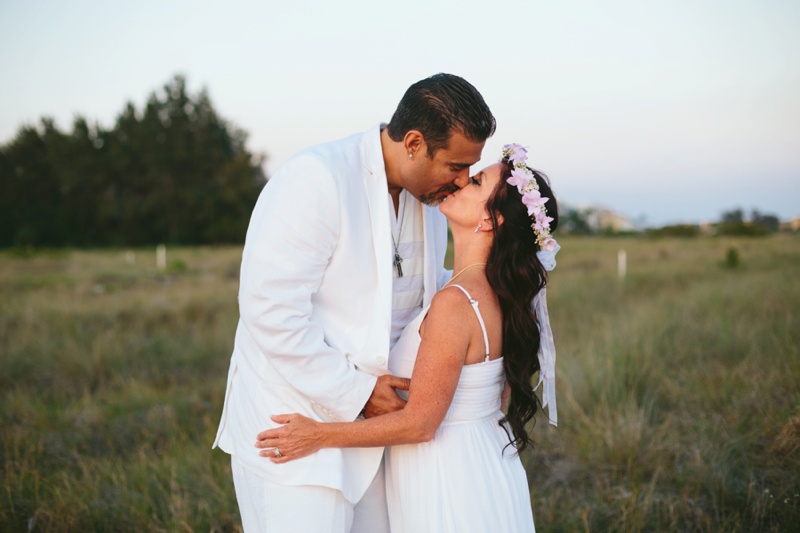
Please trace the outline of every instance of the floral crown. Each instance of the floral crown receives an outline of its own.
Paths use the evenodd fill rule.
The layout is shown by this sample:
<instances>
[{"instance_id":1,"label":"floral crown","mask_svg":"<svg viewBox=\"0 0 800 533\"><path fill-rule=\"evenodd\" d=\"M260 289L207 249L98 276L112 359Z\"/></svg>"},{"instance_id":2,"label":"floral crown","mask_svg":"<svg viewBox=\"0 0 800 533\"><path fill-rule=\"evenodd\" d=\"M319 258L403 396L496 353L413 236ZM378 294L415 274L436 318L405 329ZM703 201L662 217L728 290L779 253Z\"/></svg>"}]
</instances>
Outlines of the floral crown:
<instances>
[{"instance_id":1,"label":"floral crown","mask_svg":"<svg viewBox=\"0 0 800 533\"><path fill-rule=\"evenodd\" d=\"M545 205L550 198L541 196L538 184L533 173L526 165L527 155L527 149L520 145L515 143L505 145L502 151L503 159L508 159L511 167L511 176L506 181L511 185L516 186L522 197L522 202L527 208L528 214L533 220L531 226L536 236L537 244L542 251L550 252L555 250L559 246L550 233L550 221L555 220L547 215Z\"/></svg>"},{"instance_id":2,"label":"floral crown","mask_svg":"<svg viewBox=\"0 0 800 533\"><path fill-rule=\"evenodd\" d=\"M546 271L552 271L556 266L555 256L561 247L550 234L550 222L554 219L547 216L545 205L550 199L541 195L534 174L526 165L527 150L519 144L509 144L504 146L502 152L504 160L508 160L511 167L511 177L507 178L507 183L517 188L522 197L522 201L533 220L532 226L539 249L536 254ZM534 389L534 391L542 384L542 408L547 407L549 423L557 427L557 413L555 379L555 363L556 355L554 341L546 301L546 284L534 297L532 304L540 330L540 341L537 355L540 363L539 382Z\"/></svg>"}]
</instances>

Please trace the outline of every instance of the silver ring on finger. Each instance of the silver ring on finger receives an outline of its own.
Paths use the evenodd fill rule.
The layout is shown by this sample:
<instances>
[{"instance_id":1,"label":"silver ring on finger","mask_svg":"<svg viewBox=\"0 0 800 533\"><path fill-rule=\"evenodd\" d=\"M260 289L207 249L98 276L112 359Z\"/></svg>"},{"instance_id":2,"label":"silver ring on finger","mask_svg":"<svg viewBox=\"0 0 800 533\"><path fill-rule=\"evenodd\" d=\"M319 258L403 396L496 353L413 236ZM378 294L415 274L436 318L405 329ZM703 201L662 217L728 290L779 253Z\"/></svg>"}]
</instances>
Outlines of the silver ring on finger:
<instances>
[{"instance_id":1,"label":"silver ring on finger","mask_svg":"<svg viewBox=\"0 0 800 533\"><path fill-rule=\"evenodd\" d=\"M282 453L280 451L278 447L274 448L274 452L273 452L275 457L282 457Z\"/></svg>"}]
</instances>

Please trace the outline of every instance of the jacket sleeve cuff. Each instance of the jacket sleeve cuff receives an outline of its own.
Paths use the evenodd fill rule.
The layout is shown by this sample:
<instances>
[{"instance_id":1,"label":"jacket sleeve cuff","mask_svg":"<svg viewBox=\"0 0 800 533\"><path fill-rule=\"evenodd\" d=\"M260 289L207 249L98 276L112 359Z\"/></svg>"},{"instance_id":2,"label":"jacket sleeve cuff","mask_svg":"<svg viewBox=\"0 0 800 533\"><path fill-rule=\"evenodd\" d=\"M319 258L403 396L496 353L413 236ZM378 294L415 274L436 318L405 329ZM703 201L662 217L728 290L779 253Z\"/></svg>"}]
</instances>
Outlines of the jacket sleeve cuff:
<instances>
[{"instance_id":1,"label":"jacket sleeve cuff","mask_svg":"<svg viewBox=\"0 0 800 533\"><path fill-rule=\"evenodd\" d=\"M377 381L377 376L372 375L365 372L357 372L353 383L351 387L347 388L347 391L336 406L328 405L323 405L316 402L312 402L315 409L329 417L332 421L341 422L347 422L352 421L359 417L373 392Z\"/></svg>"}]
</instances>

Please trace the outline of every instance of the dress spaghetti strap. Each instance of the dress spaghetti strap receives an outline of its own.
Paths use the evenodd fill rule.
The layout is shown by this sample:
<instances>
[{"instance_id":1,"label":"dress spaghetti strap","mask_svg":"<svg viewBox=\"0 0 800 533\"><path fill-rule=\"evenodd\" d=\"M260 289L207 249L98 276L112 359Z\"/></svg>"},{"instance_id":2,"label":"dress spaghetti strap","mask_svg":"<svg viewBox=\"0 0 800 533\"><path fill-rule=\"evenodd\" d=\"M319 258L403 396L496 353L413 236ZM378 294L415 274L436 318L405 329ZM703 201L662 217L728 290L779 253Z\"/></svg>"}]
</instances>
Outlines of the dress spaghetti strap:
<instances>
[{"instance_id":1,"label":"dress spaghetti strap","mask_svg":"<svg viewBox=\"0 0 800 533\"><path fill-rule=\"evenodd\" d=\"M476 314L480 324L482 330L485 346L485 358L484 362L489 361L489 353L490 355L488 337L484 321L480 312L478 308L478 301L472 298L470 294L461 286L453 283L452 287L456 287L462 291L466 295Z\"/></svg>"}]
</instances>

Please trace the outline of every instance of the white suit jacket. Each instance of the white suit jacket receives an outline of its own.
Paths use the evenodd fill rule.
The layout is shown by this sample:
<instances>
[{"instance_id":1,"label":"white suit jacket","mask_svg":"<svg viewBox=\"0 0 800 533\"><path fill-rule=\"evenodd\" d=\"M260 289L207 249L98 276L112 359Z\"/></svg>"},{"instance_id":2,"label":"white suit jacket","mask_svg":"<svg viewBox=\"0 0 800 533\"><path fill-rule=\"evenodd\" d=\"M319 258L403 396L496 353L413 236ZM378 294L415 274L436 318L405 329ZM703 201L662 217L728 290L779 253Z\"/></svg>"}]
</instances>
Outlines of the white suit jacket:
<instances>
[{"instance_id":1,"label":"white suit jacket","mask_svg":"<svg viewBox=\"0 0 800 533\"><path fill-rule=\"evenodd\" d=\"M350 502L358 502L376 473L384 449L325 449L302 459L278 466L259 456L254 446L258 432L275 426L269 415L297 412L319 421L354 421L371 394L378 376L388 372L392 292L392 256L388 188L380 140L380 125L370 130L338 141L311 147L292 158L267 183L254 208L244 245L239 292L240 318L236 333L222 417L214 445L236 456L248 467L269 480L286 485L319 485L339 489ZM446 246L446 221L437 208L423 207L425 259L423 305L427 305L448 274L442 268Z\"/></svg>"}]
</instances>

